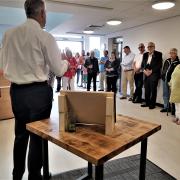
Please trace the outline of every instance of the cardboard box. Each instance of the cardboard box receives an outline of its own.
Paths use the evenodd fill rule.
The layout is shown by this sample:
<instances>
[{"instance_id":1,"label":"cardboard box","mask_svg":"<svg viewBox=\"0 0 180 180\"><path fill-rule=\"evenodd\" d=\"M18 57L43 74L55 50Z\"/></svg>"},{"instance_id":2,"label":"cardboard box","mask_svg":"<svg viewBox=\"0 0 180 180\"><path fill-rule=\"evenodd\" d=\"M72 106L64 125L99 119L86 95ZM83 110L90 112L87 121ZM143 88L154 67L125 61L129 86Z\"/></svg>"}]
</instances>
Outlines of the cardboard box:
<instances>
[{"instance_id":1,"label":"cardboard box","mask_svg":"<svg viewBox=\"0 0 180 180\"><path fill-rule=\"evenodd\" d=\"M112 132L114 128L115 113L114 100L114 93L110 92L94 92L74 91L61 91L59 97L58 103L59 102L60 131L68 131L69 124L77 124L75 125L82 124L102 126L103 126L105 131L105 134L112 134Z\"/></svg>"}]
</instances>

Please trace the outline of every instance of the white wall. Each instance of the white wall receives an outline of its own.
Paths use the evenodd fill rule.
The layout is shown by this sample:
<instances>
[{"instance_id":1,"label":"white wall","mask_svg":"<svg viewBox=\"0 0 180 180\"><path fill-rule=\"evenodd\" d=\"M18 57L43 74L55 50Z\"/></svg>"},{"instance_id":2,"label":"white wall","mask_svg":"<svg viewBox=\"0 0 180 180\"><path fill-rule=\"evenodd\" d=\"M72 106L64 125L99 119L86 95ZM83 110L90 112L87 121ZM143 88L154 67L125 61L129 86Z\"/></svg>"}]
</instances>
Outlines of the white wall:
<instances>
[{"instance_id":1,"label":"white wall","mask_svg":"<svg viewBox=\"0 0 180 180\"><path fill-rule=\"evenodd\" d=\"M165 59L168 57L169 49L173 47L177 48L180 54L180 16L176 16L178 17L171 18L157 22L152 23L133 28L115 33L108 36L108 38L117 37L122 36L124 41L123 44L126 45L130 46L131 50L135 53L139 53L137 48L139 43L141 42L145 44L146 46L149 41L155 42L156 46L156 50L161 51L163 54L163 59ZM162 98L162 89L161 85L159 85L158 92L157 102L163 103Z\"/></svg>"},{"instance_id":2,"label":"white wall","mask_svg":"<svg viewBox=\"0 0 180 180\"><path fill-rule=\"evenodd\" d=\"M167 59L168 53L170 48L175 47L180 51L180 16L176 16L178 17L171 18L164 20L158 22L152 23L135 28L131 28L131 29L115 33L107 37L113 37L122 36L124 41L124 46L128 44L131 48L133 52L137 53L138 51L137 47L140 42L144 42L146 46L149 41L151 41L155 42L156 46L156 50L160 51L163 53L163 57Z\"/></svg>"}]
</instances>

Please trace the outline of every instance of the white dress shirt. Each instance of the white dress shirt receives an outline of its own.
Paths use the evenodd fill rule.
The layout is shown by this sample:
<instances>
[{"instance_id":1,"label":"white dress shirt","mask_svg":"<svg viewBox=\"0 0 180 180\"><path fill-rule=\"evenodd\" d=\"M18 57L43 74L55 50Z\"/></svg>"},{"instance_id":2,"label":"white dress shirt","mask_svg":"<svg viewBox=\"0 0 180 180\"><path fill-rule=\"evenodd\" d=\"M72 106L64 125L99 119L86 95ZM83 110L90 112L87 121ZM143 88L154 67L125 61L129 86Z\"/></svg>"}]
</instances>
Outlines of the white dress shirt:
<instances>
[{"instance_id":1,"label":"white dress shirt","mask_svg":"<svg viewBox=\"0 0 180 180\"><path fill-rule=\"evenodd\" d=\"M136 69L140 69L141 67L142 62L143 58L143 56L145 52L144 53L140 53L135 56L134 61L135 67Z\"/></svg>"},{"instance_id":2,"label":"white dress shirt","mask_svg":"<svg viewBox=\"0 0 180 180\"><path fill-rule=\"evenodd\" d=\"M53 36L47 32L43 31L38 22L32 19L28 19L25 23L15 28L8 30L5 34L3 38L2 44L2 48L0 52L0 69L3 69L5 77L9 80L14 83L21 84L26 84L34 82L40 82L48 80L48 75L49 71L54 72L57 76L61 76L67 71L68 65L67 61L61 59L61 54L56 42Z\"/></svg>"},{"instance_id":3,"label":"white dress shirt","mask_svg":"<svg viewBox=\"0 0 180 180\"><path fill-rule=\"evenodd\" d=\"M132 70L133 69L132 64L133 66L133 62L135 55L135 54L131 52L127 55L125 55L121 63L122 69L125 70Z\"/></svg>"},{"instance_id":4,"label":"white dress shirt","mask_svg":"<svg viewBox=\"0 0 180 180\"><path fill-rule=\"evenodd\" d=\"M152 60L152 55L154 54L150 54L149 53L148 58L147 64L150 64Z\"/></svg>"}]
</instances>

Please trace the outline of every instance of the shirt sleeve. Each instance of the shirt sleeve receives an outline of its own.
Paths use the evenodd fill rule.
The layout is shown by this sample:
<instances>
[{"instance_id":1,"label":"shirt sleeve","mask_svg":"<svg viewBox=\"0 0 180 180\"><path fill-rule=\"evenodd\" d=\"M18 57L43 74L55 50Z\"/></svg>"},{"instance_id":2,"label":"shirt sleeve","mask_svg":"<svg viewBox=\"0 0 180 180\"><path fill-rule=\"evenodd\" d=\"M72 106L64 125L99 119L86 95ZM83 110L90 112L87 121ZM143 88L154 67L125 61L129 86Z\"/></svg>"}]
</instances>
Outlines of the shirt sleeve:
<instances>
[{"instance_id":1,"label":"shirt sleeve","mask_svg":"<svg viewBox=\"0 0 180 180\"><path fill-rule=\"evenodd\" d=\"M2 50L0 48L0 72L3 68L3 61L2 54Z\"/></svg>"},{"instance_id":2,"label":"shirt sleeve","mask_svg":"<svg viewBox=\"0 0 180 180\"><path fill-rule=\"evenodd\" d=\"M0 71L3 71L3 46L5 42L6 37L6 33L5 32L2 42L2 47L0 49Z\"/></svg>"},{"instance_id":3,"label":"shirt sleeve","mask_svg":"<svg viewBox=\"0 0 180 180\"><path fill-rule=\"evenodd\" d=\"M49 66L50 71L54 72L55 75L60 77L64 75L64 74L67 70L68 68L68 64L69 64L67 60L62 60L60 51L54 38L54 37L49 34L48 33L47 38L45 44L43 54L44 52L45 59L47 63Z\"/></svg>"}]
</instances>

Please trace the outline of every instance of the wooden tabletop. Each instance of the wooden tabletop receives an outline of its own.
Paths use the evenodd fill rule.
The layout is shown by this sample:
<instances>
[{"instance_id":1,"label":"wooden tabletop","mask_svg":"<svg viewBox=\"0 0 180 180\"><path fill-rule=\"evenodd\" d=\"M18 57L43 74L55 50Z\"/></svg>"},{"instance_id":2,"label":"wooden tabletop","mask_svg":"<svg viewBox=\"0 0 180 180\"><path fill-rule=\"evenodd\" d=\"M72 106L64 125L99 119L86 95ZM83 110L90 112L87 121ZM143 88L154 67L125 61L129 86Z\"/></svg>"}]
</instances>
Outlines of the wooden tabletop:
<instances>
[{"instance_id":1,"label":"wooden tabletop","mask_svg":"<svg viewBox=\"0 0 180 180\"><path fill-rule=\"evenodd\" d=\"M111 136L103 135L103 131L100 126L96 127L92 126L78 126L75 132L72 133L68 132L59 132L59 119L57 118L51 119L47 119L27 124L26 126L28 130L38 135L47 140L52 142L66 150L71 152L93 164L98 165L103 163L129 148L146 138L153 134L161 129L161 126L156 124L151 123L139 120L126 116L118 115L114 133Z\"/></svg>"}]
</instances>

